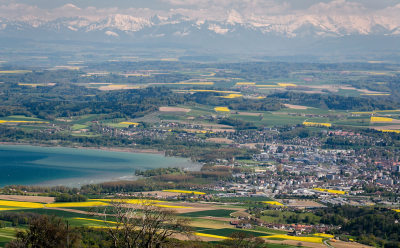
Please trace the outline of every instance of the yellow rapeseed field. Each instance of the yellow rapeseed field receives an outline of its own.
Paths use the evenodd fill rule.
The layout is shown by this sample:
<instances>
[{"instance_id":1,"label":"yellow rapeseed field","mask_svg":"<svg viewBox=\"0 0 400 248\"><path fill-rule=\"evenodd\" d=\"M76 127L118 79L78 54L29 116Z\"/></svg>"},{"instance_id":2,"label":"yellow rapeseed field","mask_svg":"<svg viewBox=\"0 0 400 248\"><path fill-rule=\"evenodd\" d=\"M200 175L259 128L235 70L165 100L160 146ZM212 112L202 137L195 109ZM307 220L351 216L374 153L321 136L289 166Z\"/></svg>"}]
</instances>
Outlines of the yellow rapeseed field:
<instances>
[{"instance_id":1,"label":"yellow rapeseed field","mask_svg":"<svg viewBox=\"0 0 400 248\"><path fill-rule=\"evenodd\" d=\"M400 110L375 110L377 111L373 111L376 112L399 112Z\"/></svg>"},{"instance_id":2,"label":"yellow rapeseed field","mask_svg":"<svg viewBox=\"0 0 400 248\"><path fill-rule=\"evenodd\" d=\"M348 192L336 190L325 189L319 188L313 188L313 190L317 190L318 191L331 193L336 194L344 194L348 193Z\"/></svg>"},{"instance_id":3,"label":"yellow rapeseed field","mask_svg":"<svg viewBox=\"0 0 400 248\"><path fill-rule=\"evenodd\" d=\"M26 202L10 201L0 200L0 205L3 206L15 207L28 208L44 208L44 205L39 203Z\"/></svg>"},{"instance_id":4,"label":"yellow rapeseed field","mask_svg":"<svg viewBox=\"0 0 400 248\"><path fill-rule=\"evenodd\" d=\"M89 201L87 202L83 202L59 203L52 203L44 205L47 207L58 208L78 207L84 207L101 206L108 205L110 204L98 201Z\"/></svg>"},{"instance_id":5,"label":"yellow rapeseed field","mask_svg":"<svg viewBox=\"0 0 400 248\"><path fill-rule=\"evenodd\" d=\"M19 208L0 208L0 211L6 211L15 210Z\"/></svg>"},{"instance_id":6,"label":"yellow rapeseed field","mask_svg":"<svg viewBox=\"0 0 400 248\"><path fill-rule=\"evenodd\" d=\"M307 122L303 122L303 125L310 126L318 126L331 127L332 125L333 124L327 123L319 123Z\"/></svg>"},{"instance_id":7,"label":"yellow rapeseed field","mask_svg":"<svg viewBox=\"0 0 400 248\"><path fill-rule=\"evenodd\" d=\"M98 222L102 222L105 223L103 222L105 221L101 220L86 218L82 218L76 217L72 219L81 220L85 220ZM108 223L117 224L117 222L109 221L106 222Z\"/></svg>"},{"instance_id":8,"label":"yellow rapeseed field","mask_svg":"<svg viewBox=\"0 0 400 248\"><path fill-rule=\"evenodd\" d=\"M393 211L400 212L400 209L392 209Z\"/></svg>"},{"instance_id":9,"label":"yellow rapeseed field","mask_svg":"<svg viewBox=\"0 0 400 248\"><path fill-rule=\"evenodd\" d=\"M217 107L216 106L215 111L220 112L230 112L230 110L226 107Z\"/></svg>"},{"instance_id":10,"label":"yellow rapeseed field","mask_svg":"<svg viewBox=\"0 0 400 248\"><path fill-rule=\"evenodd\" d=\"M316 236L330 238L332 238L336 237L333 235L321 233L317 233L313 235Z\"/></svg>"},{"instance_id":11,"label":"yellow rapeseed field","mask_svg":"<svg viewBox=\"0 0 400 248\"><path fill-rule=\"evenodd\" d=\"M236 83L236 85L254 85L257 83L247 82L240 82Z\"/></svg>"},{"instance_id":12,"label":"yellow rapeseed field","mask_svg":"<svg viewBox=\"0 0 400 248\"><path fill-rule=\"evenodd\" d=\"M230 91L226 91L210 90L191 90L193 89L189 90L189 91L194 92L209 92L224 93L238 93L240 92Z\"/></svg>"},{"instance_id":13,"label":"yellow rapeseed field","mask_svg":"<svg viewBox=\"0 0 400 248\"><path fill-rule=\"evenodd\" d=\"M278 85L283 87L292 86L298 86L296 84L288 83L278 83Z\"/></svg>"},{"instance_id":14,"label":"yellow rapeseed field","mask_svg":"<svg viewBox=\"0 0 400 248\"><path fill-rule=\"evenodd\" d=\"M400 133L400 130L378 130L382 132L387 132Z\"/></svg>"},{"instance_id":15,"label":"yellow rapeseed field","mask_svg":"<svg viewBox=\"0 0 400 248\"><path fill-rule=\"evenodd\" d=\"M166 205L162 205L156 204L155 206L161 207L164 208L193 208L191 207L178 206Z\"/></svg>"},{"instance_id":16,"label":"yellow rapeseed field","mask_svg":"<svg viewBox=\"0 0 400 248\"><path fill-rule=\"evenodd\" d=\"M282 206L284 205L279 202L275 201L264 201L262 202L268 204L273 205L277 205Z\"/></svg>"},{"instance_id":17,"label":"yellow rapeseed field","mask_svg":"<svg viewBox=\"0 0 400 248\"><path fill-rule=\"evenodd\" d=\"M305 242L318 243L323 243L323 238L311 237L299 237L295 236L281 235L274 235L270 236L262 236L261 238L269 239L270 238L277 238L289 240L301 241Z\"/></svg>"},{"instance_id":18,"label":"yellow rapeseed field","mask_svg":"<svg viewBox=\"0 0 400 248\"><path fill-rule=\"evenodd\" d=\"M374 122L392 122L393 120L392 118L376 117L371 117L371 120L369 121Z\"/></svg>"},{"instance_id":19,"label":"yellow rapeseed field","mask_svg":"<svg viewBox=\"0 0 400 248\"><path fill-rule=\"evenodd\" d=\"M351 114L373 114L376 112L351 112Z\"/></svg>"},{"instance_id":20,"label":"yellow rapeseed field","mask_svg":"<svg viewBox=\"0 0 400 248\"><path fill-rule=\"evenodd\" d=\"M132 199L128 200L123 200L127 203L132 204L146 204L150 203L152 204L159 203L163 203L164 201L153 200L145 199ZM115 201L119 201L119 199L98 199L98 201L107 202Z\"/></svg>"},{"instance_id":21,"label":"yellow rapeseed field","mask_svg":"<svg viewBox=\"0 0 400 248\"><path fill-rule=\"evenodd\" d=\"M202 192L189 191L185 190L162 190L165 192L181 193L191 194L192 193L202 195L206 194Z\"/></svg>"},{"instance_id":22,"label":"yellow rapeseed field","mask_svg":"<svg viewBox=\"0 0 400 248\"><path fill-rule=\"evenodd\" d=\"M215 133L213 132L207 131L193 130L187 130L188 132L195 133L205 133L203 134L208 133Z\"/></svg>"},{"instance_id":23,"label":"yellow rapeseed field","mask_svg":"<svg viewBox=\"0 0 400 248\"><path fill-rule=\"evenodd\" d=\"M126 85L108 85L108 87L120 87L123 88L128 86Z\"/></svg>"},{"instance_id":24,"label":"yellow rapeseed field","mask_svg":"<svg viewBox=\"0 0 400 248\"><path fill-rule=\"evenodd\" d=\"M273 88L279 87L283 87L279 85L254 85L257 87L262 87L260 88L267 87L265 88L271 87L275 87Z\"/></svg>"},{"instance_id":25,"label":"yellow rapeseed field","mask_svg":"<svg viewBox=\"0 0 400 248\"><path fill-rule=\"evenodd\" d=\"M222 98L228 98L229 99L242 97L244 95L238 94L231 94L227 96L219 96Z\"/></svg>"},{"instance_id":26,"label":"yellow rapeseed field","mask_svg":"<svg viewBox=\"0 0 400 248\"><path fill-rule=\"evenodd\" d=\"M133 125L137 125L135 126L139 125L139 123L129 122L122 122L118 124L124 124Z\"/></svg>"},{"instance_id":27,"label":"yellow rapeseed field","mask_svg":"<svg viewBox=\"0 0 400 248\"><path fill-rule=\"evenodd\" d=\"M199 233L195 233L196 236L200 236L213 238L220 239L228 239L227 237L215 235L207 234Z\"/></svg>"}]
</instances>

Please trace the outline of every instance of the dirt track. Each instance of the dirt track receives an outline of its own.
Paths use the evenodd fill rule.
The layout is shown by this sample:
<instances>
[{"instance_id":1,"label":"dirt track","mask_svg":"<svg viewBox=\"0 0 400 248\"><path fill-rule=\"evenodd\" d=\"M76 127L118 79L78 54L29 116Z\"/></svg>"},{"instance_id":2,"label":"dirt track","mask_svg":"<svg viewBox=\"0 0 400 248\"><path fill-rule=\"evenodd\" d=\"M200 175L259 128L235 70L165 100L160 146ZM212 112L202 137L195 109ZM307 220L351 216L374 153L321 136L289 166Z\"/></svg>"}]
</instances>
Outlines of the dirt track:
<instances>
[{"instance_id":1,"label":"dirt track","mask_svg":"<svg viewBox=\"0 0 400 248\"><path fill-rule=\"evenodd\" d=\"M159 111L164 112L189 112L192 110L190 109L183 108L173 107L161 107L160 106Z\"/></svg>"},{"instance_id":2,"label":"dirt track","mask_svg":"<svg viewBox=\"0 0 400 248\"><path fill-rule=\"evenodd\" d=\"M298 246L299 241L289 240L280 241L274 240L267 240L268 243L279 244L284 244L289 245ZM327 247L323 244L314 243L308 242L301 242L303 247L320 248L325 248Z\"/></svg>"},{"instance_id":3,"label":"dirt track","mask_svg":"<svg viewBox=\"0 0 400 248\"><path fill-rule=\"evenodd\" d=\"M260 114L261 113L257 113L243 112L238 112L239 115L244 115L255 116L259 116Z\"/></svg>"},{"instance_id":4,"label":"dirt track","mask_svg":"<svg viewBox=\"0 0 400 248\"><path fill-rule=\"evenodd\" d=\"M365 245L357 243L351 242L335 241L337 242L330 242L331 245L336 248L370 248L370 246Z\"/></svg>"},{"instance_id":5,"label":"dirt track","mask_svg":"<svg viewBox=\"0 0 400 248\"><path fill-rule=\"evenodd\" d=\"M285 107L293 109L306 109L309 107L297 105L288 104L284 104Z\"/></svg>"},{"instance_id":6,"label":"dirt track","mask_svg":"<svg viewBox=\"0 0 400 248\"><path fill-rule=\"evenodd\" d=\"M229 144L234 143L234 141L224 138L210 138L208 139L207 140L207 141L219 143L224 143Z\"/></svg>"},{"instance_id":7,"label":"dirt track","mask_svg":"<svg viewBox=\"0 0 400 248\"><path fill-rule=\"evenodd\" d=\"M387 126L383 126L369 127L377 130L398 130L400 129L400 125L385 125Z\"/></svg>"},{"instance_id":8,"label":"dirt track","mask_svg":"<svg viewBox=\"0 0 400 248\"><path fill-rule=\"evenodd\" d=\"M305 207L319 207L324 206L316 202L312 201L296 201L296 203L291 203L286 205L289 206Z\"/></svg>"}]
</instances>

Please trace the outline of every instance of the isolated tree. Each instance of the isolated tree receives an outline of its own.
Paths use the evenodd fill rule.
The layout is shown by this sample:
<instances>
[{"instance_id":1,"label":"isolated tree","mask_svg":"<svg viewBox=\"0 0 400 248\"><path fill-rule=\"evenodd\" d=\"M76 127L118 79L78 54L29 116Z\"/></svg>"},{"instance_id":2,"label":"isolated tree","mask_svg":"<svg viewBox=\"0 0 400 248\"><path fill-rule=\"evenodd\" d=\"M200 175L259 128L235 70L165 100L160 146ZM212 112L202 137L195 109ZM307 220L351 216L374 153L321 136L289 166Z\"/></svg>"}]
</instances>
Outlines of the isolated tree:
<instances>
[{"instance_id":1,"label":"isolated tree","mask_svg":"<svg viewBox=\"0 0 400 248\"><path fill-rule=\"evenodd\" d=\"M259 116L261 122L262 121L264 117L263 118L263 113L262 112Z\"/></svg>"},{"instance_id":2,"label":"isolated tree","mask_svg":"<svg viewBox=\"0 0 400 248\"><path fill-rule=\"evenodd\" d=\"M95 206L89 210L89 215L99 216L103 221L107 227L107 232L112 238L114 243L114 247L137 248L144 248L163 247L170 246L173 241L172 237L180 236L184 236L189 238L193 238L193 229L191 226L191 220L187 218L179 217L174 209L164 208L155 205L154 201L146 200L141 201L140 204L132 204L127 200L123 199L111 200L110 206Z\"/></svg>"},{"instance_id":3,"label":"isolated tree","mask_svg":"<svg viewBox=\"0 0 400 248\"><path fill-rule=\"evenodd\" d=\"M6 248L18 248L22 247L26 248L28 247L37 248L60 247L60 248L69 247L78 247L76 246L80 241L80 236L73 233L69 235L67 227L62 218L54 216L40 215L36 215L29 223L29 228L26 230L17 230L16 235L16 239L7 244Z\"/></svg>"},{"instance_id":4,"label":"isolated tree","mask_svg":"<svg viewBox=\"0 0 400 248\"><path fill-rule=\"evenodd\" d=\"M228 239L223 242L223 245L227 247L234 248L266 248L268 247L268 243L266 243L264 239L257 237L256 237L251 234L249 234L249 235L244 232L234 232L228 236Z\"/></svg>"},{"instance_id":5,"label":"isolated tree","mask_svg":"<svg viewBox=\"0 0 400 248\"><path fill-rule=\"evenodd\" d=\"M297 245L299 247L303 246L302 242L298 242Z\"/></svg>"}]
</instances>

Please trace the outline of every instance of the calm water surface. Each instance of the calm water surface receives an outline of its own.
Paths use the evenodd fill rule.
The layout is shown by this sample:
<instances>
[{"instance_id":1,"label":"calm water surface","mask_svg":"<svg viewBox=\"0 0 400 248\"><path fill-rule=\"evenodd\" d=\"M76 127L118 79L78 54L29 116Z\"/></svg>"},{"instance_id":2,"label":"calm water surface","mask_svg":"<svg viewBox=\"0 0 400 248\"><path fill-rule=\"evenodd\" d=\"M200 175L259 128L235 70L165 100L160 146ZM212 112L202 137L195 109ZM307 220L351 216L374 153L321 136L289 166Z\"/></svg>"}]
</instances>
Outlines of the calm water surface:
<instances>
[{"instance_id":1,"label":"calm water surface","mask_svg":"<svg viewBox=\"0 0 400 248\"><path fill-rule=\"evenodd\" d=\"M143 170L164 167L182 167L191 168L191 170L200 170L200 165L187 161L189 159L164 157L163 155L130 153L68 148L50 147L20 146L12 146L0 145L0 187L7 185L35 185L46 186L63 185L71 187L78 187L81 185L110 181L116 178L129 179L135 178L134 175L135 170Z\"/></svg>"}]
</instances>

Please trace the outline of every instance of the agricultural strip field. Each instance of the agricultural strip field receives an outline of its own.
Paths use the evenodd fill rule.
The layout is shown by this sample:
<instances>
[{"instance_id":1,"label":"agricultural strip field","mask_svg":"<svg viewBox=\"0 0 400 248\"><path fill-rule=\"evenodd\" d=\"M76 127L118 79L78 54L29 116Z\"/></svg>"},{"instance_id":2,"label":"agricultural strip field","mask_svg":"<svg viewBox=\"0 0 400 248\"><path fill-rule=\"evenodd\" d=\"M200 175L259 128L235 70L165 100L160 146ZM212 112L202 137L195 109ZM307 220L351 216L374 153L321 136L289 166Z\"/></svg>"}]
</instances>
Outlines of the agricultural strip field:
<instances>
[{"instance_id":1,"label":"agricultural strip field","mask_svg":"<svg viewBox=\"0 0 400 248\"><path fill-rule=\"evenodd\" d=\"M215 229L206 229L202 228L204 229L198 231L198 232L208 234L222 236L226 237L233 233L238 232L242 232L247 234L250 235L250 234L258 237L261 236L268 236L269 234L262 232L258 232L243 230L235 228L231 228Z\"/></svg>"},{"instance_id":2,"label":"agricultural strip field","mask_svg":"<svg viewBox=\"0 0 400 248\"><path fill-rule=\"evenodd\" d=\"M217 210L210 210L195 212L180 214L181 216L192 217L206 217L210 216L215 217L219 217L230 218L230 214L231 214L237 211L233 210L230 210L221 209Z\"/></svg>"},{"instance_id":3,"label":"agricultural strip field","mask_svg":"<svg viewBox=\"0 0 400 248\"><path fill-rule=\"evenodd\" d=\"M241 202L250 201L254 201L252 202L256 201L258 202L267 201L274 201L271 198L267 197L226 197L222 198L222 199L234 201Z\"/></svg>"},{"instance_id":4,"label":"agricultural strip field","mask_svg":"<svg viewBox=\"0 0 400 248\"><path fill-rule=\"evenodd\" d=\"M231 206L210 204L166 202L156 201L155 204L164 207L176 209L180 216L191 218L193 221L193 225L196 229L197 236L201 239L210 240L210 238L223 239L235 232L244 232L255 236L283 240L290 240L292 236L285 236L286 232L281 230L270 229L262 227L257 227L253 229L238 229L228 224L230 220L234 220L231 216L232 213L238 213L244 210L245 205ZM99 217L91 216L87 216L86 211L88 206L95 204L107 205L112 199L93 199L87 202L55 203L47 204L45 208L43 203L12 201L8 201L2 200L0 205L4 206L5 209L0 211L19 212L23 211L49 215L53 214L68 219L70 225L74 227L90 227L99 228L107 226ZM8 228L0 230L0 242L8 242L13 236L13 229ZM256 200L271 201L271 199L264 197L257 198L253 197L241 197L242 199L251 200ZM133 199L128 201L133 204L138 204L142 201ZM111 218L109 224L113 225L115 220ZM312 242L317 243L317 241L311 238L307 238ZM28 201L30 198L19 196ZM43 198L37 197L32 200L39 200ZM30 207L30 209L22 207ZM49 200L53 200L51 197ZM190 212L185 212L187 210Z\"/></svg>"},{"instance_id":5,"label":"agricultural strip field","mask_svg":"<svg viewBox=\"0 0 400 248\"><path fill-rule=\"evenodd\" d=\"M86 115L82 116L82 118L78 120L71 121L70 123L74 124L78 124L81 125L87 123L85 122L90 122L94 119L101 116L100 114L95 114L97 115Z\"/></svg>"},{"instance_id":6,"label":"agricultural strip field","mask_svg":"<svg viewBox=\"0 0 400 248\"><path fill-rule=\"evenodd\" d=\"M291 216L296 216L300 219L303 219L307 217L311 220L319 221L322 218L312 213L305 213L285 212L283 214L283 212L272 210L268 210L263 212L263 216L261 216L261 219L264 221L271 223L277 222L278 223L286 223L285 220ZM285 214L285 218L284 216Z\"/></svg>"},{"instance_id":7,"label":"agricultural strip field","mask_svg":"<svg viewBox=\"0 0 400 248\"><path fill-rule=\"evenodd\" d=\"M254 123L256 125L278 126L283 126L288 124L293 125L302 124L306 119L307 121L307 117L303 116L295 116L285 115L273 114L275 115L269 114L265 114L264 113L262 121L258 116L238 116L232 115L231 118L236 119L240 119Z\"/></svg>"}]
</instances>

